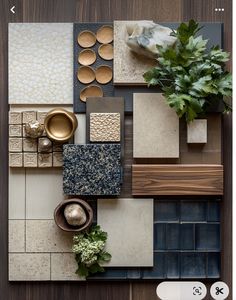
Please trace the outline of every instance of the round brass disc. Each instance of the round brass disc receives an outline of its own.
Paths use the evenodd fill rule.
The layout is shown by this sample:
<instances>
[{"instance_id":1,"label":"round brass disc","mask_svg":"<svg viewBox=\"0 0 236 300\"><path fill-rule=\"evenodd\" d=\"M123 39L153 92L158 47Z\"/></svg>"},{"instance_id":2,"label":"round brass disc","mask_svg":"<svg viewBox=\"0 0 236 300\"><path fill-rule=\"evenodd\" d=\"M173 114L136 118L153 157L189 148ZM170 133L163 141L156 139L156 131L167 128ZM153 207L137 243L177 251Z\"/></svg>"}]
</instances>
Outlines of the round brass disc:
<instances>
[{"instance_id":1,"label":"round brass disc","mask_svg":"<svg viewBox=\"0 0 236 300\"><path fill-rule=\"evenodd\" d=\"M106 25L102 26L102 27L98 29L96 36L98 42L104 44L105 44L109 43L113 41L113 27L108 25Z\"/></svg>"},{"instance_id":2,"label":"round brass disc","mask_svg":"<svg viewBox=\"0 0 236 300\"><path fill-rule=\"evenodd\" d=\"M98 54L99 52L100 57L106 60L112 60L113 58L113 46L110 44L103 44L101 45L100 45L98 49Z\"/></svg>"},{"instance_id":3,"label":"round brass disc","mask_svg":"<svg viewBox=\"0 0 236 300\"><path fill-rule=\"evenodd\" d=\"M112 79L112 71L111 67L105 65L103 66L99 66L96 70L96 78L97 82L99 82L101 84L105 84L111 81Z\"/></svg>"},{"instance_id":4,"label":"round brass disc","mask_svg":"<svg viewBox=\"0 0 236 300\"><path fill-rule=\"evenodd\" d=\"M91 49L86 49L82 50L79 54L78 61L81 65L87 66L93 64L96 60L96 56L95 52Z\"/></svg>"},{"instance_id":5,"label":"round brass disc","mask_svg":"<svg viewBox=\"0 0 236 300\"><path fill-rule=\"evenodd\" d=\"M90 31L85 30L85 31L80 32L80 34L78 36L77 40L79 45L84 48L88 48L93 46L96 42L96 37L94 33Z\"/></svg>"},{"instance_id":6,"label":"round brass disc","mask_svg":"<svg viewBox=\"0 0 236 300\"><path fill-rule=\"evenodd\" d=\"M77 76L78 79L81 83L88 84L95 80L95 73L93 69L91 67L87 66L81 66L78 71Z\"/></svg>"},{"instance_id":7,"label":"round brass disc","mask_svg":"<svg viewBox=\"0 0 236 300\"><path fill-rule=\"evenodd\" d=\"M96 85L92 85L87 87L86 87L81 91L80 96L80 100L84 102L86 102L87 97L102 97L103 95L103 93L102 88Z\"/></svg>"}]
</instances>

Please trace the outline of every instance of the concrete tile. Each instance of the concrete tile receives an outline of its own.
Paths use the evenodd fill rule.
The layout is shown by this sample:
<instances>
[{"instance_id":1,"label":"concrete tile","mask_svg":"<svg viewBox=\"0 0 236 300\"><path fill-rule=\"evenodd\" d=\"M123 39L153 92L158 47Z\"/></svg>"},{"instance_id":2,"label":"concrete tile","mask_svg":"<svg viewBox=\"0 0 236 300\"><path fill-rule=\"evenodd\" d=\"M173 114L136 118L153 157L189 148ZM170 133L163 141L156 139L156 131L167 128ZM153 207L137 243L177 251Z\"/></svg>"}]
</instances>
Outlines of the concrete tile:
<instances>
[{"instance_id":1,"label":"concrete tile","mask_svg":"<svg viewBox=\"0 0 236 300\"><path fill-rule=\"evenodd\" d=\"M48 167L52 167L52 153L39 153L38 156L38 167L44 168L45 166L45 168Z\"/></svg>"},{"instance_id":2,"label":"concrete tile","mask_svg":"<svg viewBox=\"0 0 236 300\"><path fill-rule=\"evenodd\" d=\"M37 152L37 139L34 139L26 137L27 138L23 138L23 151L26 152Z\"/></svg>"},{"instance_id":3,"label":"concrete tile","mask_svg":"<svg viewBox=\"0 0 236 300\"><path fill-rule=\"evenodd\" d=\"M207 143L207 120L205 119L196 119L188 124L187 125L187 143Z\"/></svg>"},{"instance_id":4,"label":"concrete tile","mask_svg":"<svg viewBox=\"0 0 236 300\"><path fill-rule=\"evenodd\" d=\"M9 153L9 166L12 167L23 167L23 154L21 153Z\"/></svg>"},{"instance_id":5,"label":"concrete tile","mask_svg":"<svg viewBox=\"0 0 236 300\"><path fill-rule=\"evenodd\" d=\"M22 125L9 125L9 137L21 137L22 135Z\"/></svg>"},{"instance_id":6,"label":"concrete tile","mask_svg":"<svg viewBox=\"0 0 236 300\"><path fill-rule=\"evenodd\" d=\"M24 168L25 167L36 167L38 166L37 161L37 153L31 152L33 153L23 153Z\"/></svg>"},{"instance_id":7,"label":"concrete tile","mask_svg":"<svg viewBox=\"0 0 236 300\"><path fill-rule=\"evenodd\" d=\"M8 211L10 220L11 219L25 219L25 188L26 184L25 169L22 168L18 169L13 168L15 169L10 168L9 171L9 207Z\"/></svg>"},{"instance_id":8,"label":"concrete tile","mask_svg":"<svg viewBox=\"0 0 236 300\"><path fill-rule=\"evenodd\" d=\"M9 151L12 152L22 152L22 138L9 138Z\"/></svg>"},{"instance_id":9,"label":"concrete tile","mask_svg":"<svg viewBox=\"0 0 236 300\"><path fill-rule=\"evenodd\" d=\"M76 274L74 273L77 269L77 264L75 260L75 256L74 253L52 253L51 256L51 280L67 280L65 281L71 280L75 280L79 281L84 280Z\"/></svg>"},{"instance_id":10,"label":"concrete tile","mask_svg":"<svg viewBox=\"0 0 236 300\"><path fill-rule=\"evenodd\" d=\"M9 226L8 230L9 238L9 252L25 252L25 220L9 220Z\"/></svg>"},{"instance_id":11,"label":"concrete tile","mask_svg":"<svg viewBox=\"0 0 236 300\"><path fill-rule=\"evenodd\" d=\"M86 142L86 114L76 114L76 117L78 122L78 126L74 134L74 140L75 144L85 144Z\"/></svg>"},{"instance_id":12,"label":"concrete tile","mask_svg":"<svg viewBox=\"0 0 236 300\"><path fill-rule=\"evenodd\" d=\"M16 112L10 111L9 114L9 124L22 124L22 113L20 112Z\"/></svg>"},{"instance_id":13,"label":"concrete tile","mask_svg":"<svg viewBox=\"0 0 236 300\"><path fill-rule=\"evenodd\" d=\"M26 220L26 252L71 252L72 242L72 233L65 232L58 228L54 221L55 220Z\"/></svg>"},{"instance_id":14,"label":"concrete tile","mask_svg":"<svg viewBox=\"0 0 236 300\"><path fill-rule=\"evenodd\" d=\"M32 253L9 253L9 281L33 281L50 280L50 254Z\"/></svg>"},{"instance_id":15,"label":"concrete tile","mask_svg":"<svg viewBox=\"0 0 236 300\"><path fill-rule=\"evenodd\" d=\"M134 95L133 129L134 133L133 140L133 154L135 158L179 158L179 119L174 110L169 107L161 93L138 93Z\"/></svg>"},{"instance_id":16,"label":"concrete tile","mask_svg":"<svg viewBox=\"0 0 236 300\"><path fill-rule=\"evenodd\" d=\"M62 169L53 169L26 169L26 183L27 181L26 190L26 219L53 219L53 215L55 207L63 200L64 200L62 188Z\"/></svg>"},{"instance_id":17,"label":"concrete tile","mask_svg":"<svg viewBox=\"0 0 236 300\"><path fill-rule=\"evenodd\" d=\"M125 199L120 198L120 199L98 199L97 220L98 224L100 224L102 229L108 233L108 238L106 248L112 255L111 261L106 264L107 266L122 267L153 266L153 199L147 199L133 198Z\"/></svg>"},{"instance_id":18,"label":"concrete tile","mask_svg":"<svg viewBox=\"0 0 236 300\"><path fill-rule=\"evenodd\" d=\"M27 123L33 121L35 121L37 116L36 113L36 111L24 111L22 112L23 118L23 123Z\"/></svg>"}]
</instances>

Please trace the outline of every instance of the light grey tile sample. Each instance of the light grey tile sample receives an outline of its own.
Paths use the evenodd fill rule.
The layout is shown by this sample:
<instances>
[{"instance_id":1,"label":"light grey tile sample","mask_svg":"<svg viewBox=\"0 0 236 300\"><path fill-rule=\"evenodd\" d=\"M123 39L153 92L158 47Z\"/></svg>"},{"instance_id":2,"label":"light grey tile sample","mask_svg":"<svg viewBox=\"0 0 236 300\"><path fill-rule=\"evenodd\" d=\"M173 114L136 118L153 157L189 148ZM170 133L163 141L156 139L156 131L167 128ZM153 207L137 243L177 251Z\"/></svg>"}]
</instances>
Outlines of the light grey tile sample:
<instances>
[{"instance_id":1,"label":"light grey tile sample","mask_svg":"<svg viewBox=\"0 0 236 300\"><path fill-rule=\"evenodd\" d=\"M196 119L188 124L187 125L187 143L207 143L207 119Z\"/></svg>"},{"instance_id":2,"label":"light grey tile sample","mask_svg":"<svg viewBox=\"0 0 236 300\"><path fill-rule=\"evenodd\" d=\"M115 267L130 267L153 266L153 199L148 199L132 198L126 199L120 198L118 199L98 199L97 205L97 223L101 226L102 230L106 231L108 234L106 249L111 253L112 257L111 261L106 264L106 266Z\"/></svg>"},{"instance_id":3,"label":"light grey tile sample","mask_svg":"<svg viewBox=\"0 0 236 300\"><path fill-rule=\"evenodd\" d=\"M9 281L33 281L46 280L50 280L50 254L32 253L9 253Z\"/></svg>"},{"instance_id":4,"label":"light grey tile sample","mask_svg":"<svg viewBox=\"0 0 236 300\"><path fill-rule=\"evenodd\" d=\"M76 114L76 117L78 122L78 126L74 134L74 143L77 144L86 144L86 114Z\"/></svg>"},{"instance_id":5,"label":"light grey tile sample","mask_svg":"<svg viewBox=\"0 0 236 300\"><path fill-rule=\"evenodd\" d=\"M135 158L179 158L179 119L174 110L169 107L161 93L138 93L134 94L133 129L134 133L133 138L133 154Z\"/></svg>"},{"instance_id":6,"label":"light grey tile sample","mask_svg":"<svg viewBox=\"0 0 236 300\"><path fill-rule=\"evenodd\" d=\"M73 104L73 23L9 23L9 104Z\"/></svg>"},{"instance_id":7,"label":"light grey tile sample","mask_svg":"<svg viewBox=\"0 0 236 300\"><path fill-rule=\"evenodd\" d=\"M8 230L9 238L9 252L25 252L25 220L9 220L9 226Z\"/></svg>"}]
</instances>

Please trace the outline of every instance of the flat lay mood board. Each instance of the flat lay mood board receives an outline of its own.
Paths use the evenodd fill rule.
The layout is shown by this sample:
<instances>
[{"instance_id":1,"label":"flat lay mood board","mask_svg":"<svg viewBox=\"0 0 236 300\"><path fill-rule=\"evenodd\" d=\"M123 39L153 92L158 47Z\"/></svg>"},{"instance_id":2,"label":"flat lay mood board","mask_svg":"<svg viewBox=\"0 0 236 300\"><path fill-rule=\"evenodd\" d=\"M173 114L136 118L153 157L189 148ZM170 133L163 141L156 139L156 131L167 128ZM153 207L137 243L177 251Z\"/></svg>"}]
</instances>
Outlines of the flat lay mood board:
<instances>
[{"instance_id":1,"label":"flat lay mood board","mask_svg":"<svg viewBox=\"0 0 236 300\"><path fill-rule=\"evenodd\" d=\"M232 91L232 75L223 69L230 56L222 48L223 23L196 23L193 19L186 23L159 23L153 20L139 21L117 21L106 23L9 23L9 265L9 281L79 281L88 280L215 279L221 277L221 225L220 202L224 201L222 151L222 113L232 110L227 101ZM126 146L130 141L130 134L133 142L132 152L127 153ZM126 116L132 116L132 127L127 127ZM127 184L131 185L131 193L127 193Z\"/></svg>"}]
</instances>

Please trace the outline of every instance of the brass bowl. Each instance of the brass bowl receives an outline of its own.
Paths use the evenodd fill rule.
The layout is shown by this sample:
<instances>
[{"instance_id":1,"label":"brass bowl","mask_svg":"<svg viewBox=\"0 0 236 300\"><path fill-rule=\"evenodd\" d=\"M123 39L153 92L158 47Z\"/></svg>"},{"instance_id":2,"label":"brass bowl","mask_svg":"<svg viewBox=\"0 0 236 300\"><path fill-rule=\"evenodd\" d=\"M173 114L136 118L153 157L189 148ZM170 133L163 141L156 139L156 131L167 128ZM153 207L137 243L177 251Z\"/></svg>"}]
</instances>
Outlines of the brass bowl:
<instances>
[{"instance_id":1,"label":"brass bowl","mask_svg":"<svg viewBox=\"0 0 236 300\"><path fill-rule=\"evenodd\" d=\"M82 50L79 54L78 61L81 65L87 66L93 64L96 60L96 53L91 49L86 49Z\"/></svg>"},{"instance_id":2,"label":"brass bowl","mask_svg":"<svg viewBox=\"0 0 236 300\"><path fill-rule=\"evenodd\" d=\"M80 100L84 102L86 102L87 97L101 97L103 96L103 92L102 88L97 85L91 85L86 87L81 91L80 96Z\"/></svg>"},{"instance_id":3,"label":"brass bowl","mask_svg":"<svg viewBox=\"0 0 236 300\"><path fill-rule=\"evenodd\" d=\"M48 112L44 122L46 134L51 139L58 142L64 142L70 139L73 135L78 125L77 119L75 115L73 113L66 110L62 108L57 108Z\"/></svg>"},{"instance_id":4,"label":"brass bowl","mask_svg":"<svg viewBox=\"0 0 236 300\"><path fill-rule=\"evenodd\" d=\"M94 46L96 42L96 37L94 33L90 31L86 30L81 32L80 32L77 39L79 45L84 48L88 48Z\"/></svg>"},{"instance_id":5,"label":"brass bowl","mask_svg":"<svg viewBox=\"0 0 236 300\"><path fill-rule=\"evenodd\" d=\"M113 58L113 46L110 44L103 44L99 46L98 51L100 57L105 60L112 60Z\"/></svg>"},{"instance_id":6,"label":"brass bowl","mask_svg":"<svg viewBox=\"0 0 236 300\"><path fill-rule=\"evenodd\" d=\"M113 27L109 25L105 25L98 29L98 30L96 34L97 41L100 43L104 44L111 43L113 40Z\"/></svg>"},{"instance_id":7,"label":"brass bowl","mask_svg":"<svg viewBox=\"0 0 236 300\"><path fill-rule=\"evenodd\" d=\"M64 231L71 232L79 232L83 231L87 229L92 225L93 219L93 211L90 205L85 201L80 199L74 198L66 200L63 201L55 208L54 213L54 219L57 226ZM84 224L80 226L74 226L69 224L66 220L64 213L65 207L69 204L78 204L82 206L85 211L87 219L86 220L85 224Z\"/></svg>"},{"instance_id":8,"label":"brass bowl","mask_svg":"<svg viewBox=\"0 0 236 300\"><path fill-rule=\"evenodd\" d=\"M104 65L102 65L97 68L95 73L97 82L101 84L105 84L109 83L112 79L112 68L108 66Z\"/></svg>"},{"instance_id":9,"label":"brass bowl","mask_svg":"<svg viewBox=\"0 0 236 300\"><path fill-rule=\"evenodd\" d=\"M77 73L77 77L80 82L84 84L88 84L94 81L95 79L95 73L93 69L89 66L81 66L78 71Z\"/></svg>"}]
</instances>

